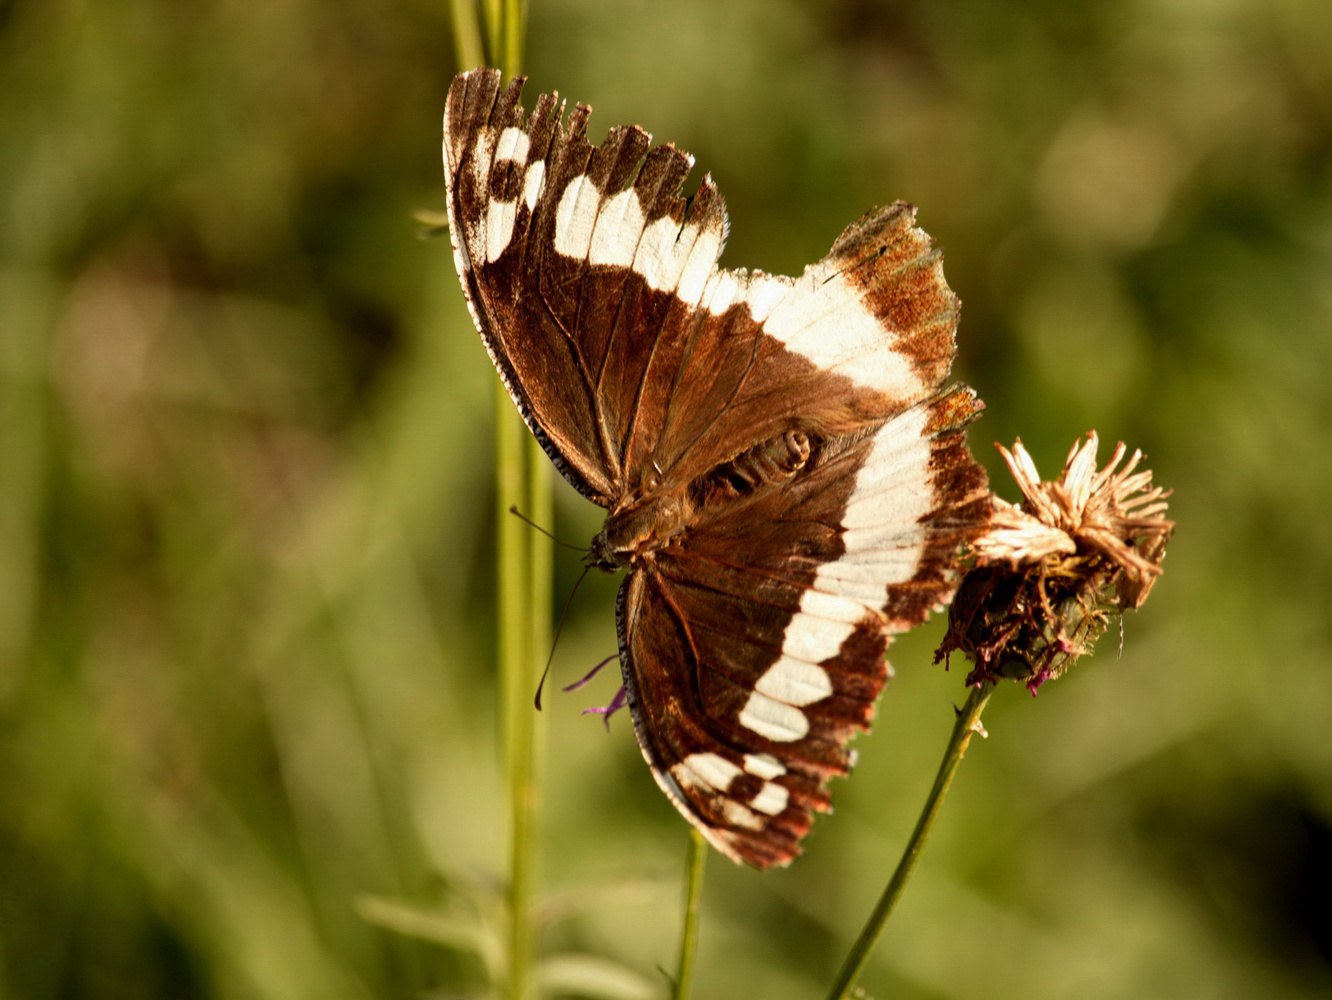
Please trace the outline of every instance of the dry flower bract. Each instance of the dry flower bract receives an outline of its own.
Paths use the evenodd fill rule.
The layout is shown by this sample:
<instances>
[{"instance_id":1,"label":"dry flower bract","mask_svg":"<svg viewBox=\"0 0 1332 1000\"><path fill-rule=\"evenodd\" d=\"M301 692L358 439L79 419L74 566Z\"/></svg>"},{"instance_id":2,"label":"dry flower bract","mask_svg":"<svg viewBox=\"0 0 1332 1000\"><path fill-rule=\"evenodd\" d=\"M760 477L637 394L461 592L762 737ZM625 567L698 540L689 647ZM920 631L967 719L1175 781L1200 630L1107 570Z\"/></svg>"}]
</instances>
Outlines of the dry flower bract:
<instances>
[{"instance_id":1,"label":"dry flower bract","mask_svg":"<svg viewBox=\"0 0 1332 1000\"><path fill-rule=\"evenodd\" d=\"M972 544L977 564L964 580L951 607L949 631L935 659L960 649L976 663L966 682L970 685L1006 677L1024 682L1033 692L1088 652L1114 616L1141 606L1154 585L1174 523L1165 518L1167 490L1152 485L1150 470L1136 471L1143 454L1135 450L1125 463L1126 446L1121 442L1104 468L1097 470L1098 436L1093 432L1070 450L1060 479L1043 483L1030 456L1018 440L1011 451L998 446L1025 499L1019 506L993 496L992 527Z\"/></svg>"}]
</instances>

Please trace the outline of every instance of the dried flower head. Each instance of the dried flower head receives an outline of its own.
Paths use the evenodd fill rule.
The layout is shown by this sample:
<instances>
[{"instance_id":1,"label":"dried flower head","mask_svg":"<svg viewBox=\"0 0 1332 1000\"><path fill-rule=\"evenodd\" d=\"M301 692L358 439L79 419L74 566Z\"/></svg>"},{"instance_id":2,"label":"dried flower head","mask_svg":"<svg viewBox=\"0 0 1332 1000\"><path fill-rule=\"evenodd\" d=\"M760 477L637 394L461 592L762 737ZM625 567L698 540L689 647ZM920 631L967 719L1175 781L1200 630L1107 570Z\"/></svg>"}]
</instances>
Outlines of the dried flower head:
<instances>
[{"instance_id":1,"label":"dried flower head","mask_svg":"<svg viewBox=\"0 0 1332 1000\"><path fill-rule=\"evenodd\" d=\"M935 660L960 649L975 661L968 685L1009 677L1024 682L1033 693L1088 652L1114 615L1142 606L1155 582L1174 523L1165 518L1167 490L1152 486L1150 470L1134 472L1143 457L1137 450L1120 469L1127 449L1120 443L1104 469L1096 470L1097 436L1094 431L1070 450L1060 479L1042 483L1032 460L1019 440L1011 451L998 446L1025 499L1017 506L994 496L991 528L973 543L977 564L963 581L951 607L949 630Z\"/></svg>"}]
</instances>

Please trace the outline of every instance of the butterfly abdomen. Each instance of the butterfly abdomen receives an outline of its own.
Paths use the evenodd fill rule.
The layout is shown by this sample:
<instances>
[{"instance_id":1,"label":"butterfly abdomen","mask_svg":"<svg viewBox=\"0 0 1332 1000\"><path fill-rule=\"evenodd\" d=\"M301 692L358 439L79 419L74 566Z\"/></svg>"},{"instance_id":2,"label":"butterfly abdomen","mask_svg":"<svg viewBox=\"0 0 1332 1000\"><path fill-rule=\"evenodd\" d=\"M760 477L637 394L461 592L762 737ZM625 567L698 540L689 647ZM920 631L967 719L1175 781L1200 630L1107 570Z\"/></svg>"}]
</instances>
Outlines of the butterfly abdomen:
<instances>
[{"instance_id":1,"label":"butterfly abdomen","mask_svg":"<svg viewBox=\"0 0 1332 1000\"><path fill-rule=\"evenodd\" d=\"M768 486L778 485L794 476L808 463L814 443L809 434L799 429L792 429L757 444L699 478L690 489L695 505L702 510L715 509L718 505L737 500Z\"/></svg>"}]
</instances>

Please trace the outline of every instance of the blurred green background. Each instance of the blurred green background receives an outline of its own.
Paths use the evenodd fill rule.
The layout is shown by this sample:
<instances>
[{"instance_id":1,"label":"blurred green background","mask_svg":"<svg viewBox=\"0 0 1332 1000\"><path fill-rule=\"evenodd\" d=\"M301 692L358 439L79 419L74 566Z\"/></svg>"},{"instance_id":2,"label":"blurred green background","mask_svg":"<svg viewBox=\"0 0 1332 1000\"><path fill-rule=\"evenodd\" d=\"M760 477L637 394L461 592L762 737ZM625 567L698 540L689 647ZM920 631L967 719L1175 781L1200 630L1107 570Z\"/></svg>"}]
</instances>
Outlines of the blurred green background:
<instances>
[{"instance_id":1,"label":"blurred green background","mask_svg":"<svg viewBox=\"0 0 1332 1000\"><path fill-rule=\"evenodd\" d=\"M438 129L455 57L444 0L6 0L0 3L0 988L12 998L352 998L468 995L483 975L475 957L367 922L367 896L436 911L503 878L503 803L494 711L492 372L460 297L446 240L418 241L412 211L443 208ZM916 878L863 982L879 998L1332 997L1332 25L1326 0L961 0L957 3L763 0L533 0L528 101L550 88L595 106L594 133L631 121L694 152L728 197L734 230L723 263L795 274L867 207L902 197L946 248L948 277L964 302L958 371L990 405L970 437L1006 495L990 443L1021 435L1048 476L1087 428L1145 449L1180 526L1154 599L1092 660L1033 699L1016 687L997 695ZM704 911L699 997L818 997L891 868L943 750L964 671L930 667L938 621L893 648L897 671L857 770L791 870L761 875L712 859ZM621 715L608 736L578 709L610 699L610 670L580 693L551 695L544 884L563 901L548 946L619 959L652 980L673 962L686 828L652 783ZM581 592L555 664L564 684L615 648L609 578ZM597 512L560 484L555 531L581 544L597 529ZM555 594L562 601L579 567L560 553Z\"/></svg>"}]
</instances>

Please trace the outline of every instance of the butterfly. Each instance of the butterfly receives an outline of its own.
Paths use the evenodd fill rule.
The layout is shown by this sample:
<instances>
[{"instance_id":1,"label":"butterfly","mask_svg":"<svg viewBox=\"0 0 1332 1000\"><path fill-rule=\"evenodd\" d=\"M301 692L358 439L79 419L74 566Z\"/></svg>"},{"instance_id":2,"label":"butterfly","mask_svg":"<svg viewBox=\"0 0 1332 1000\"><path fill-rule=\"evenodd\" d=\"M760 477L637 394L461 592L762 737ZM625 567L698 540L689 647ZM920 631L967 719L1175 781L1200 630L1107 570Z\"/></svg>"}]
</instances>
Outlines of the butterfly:
<instances>
[{"instance_id":1,"label":"butterfly","mask_svg":"<svg viewBox=\"0 0 1332 1000\"><path fill-rule=\"evenodd\" d=\"M828 780L850 770L849 737L868 728L889 671L884 655L891 636L917 625L952 598L960 547L984 528L989 515L985 474L969 454L963 430L983 406L967 386L943 387L953 361L959 302L943 280L941 256L904 202L871 211L844 231L826 256L796 279L717 266L729 225L722 198L709 175L690 198L680 193L693 157L635 127L614 127L595 148L586 138L590 109L579 104L567 117L557 95L542 95L529 115L521 103L522 77L502 88L498 70L481 68L457 76L448 93L443 142L449 223L457 272L484 345L524 420L566 480L608 513L586 559L603 570L626 570L616 608L620 663L637 741L656 781L676 807L725 856L761 868L793 861L817 811L829 811Z\"/></svg>"}]
</instances>

